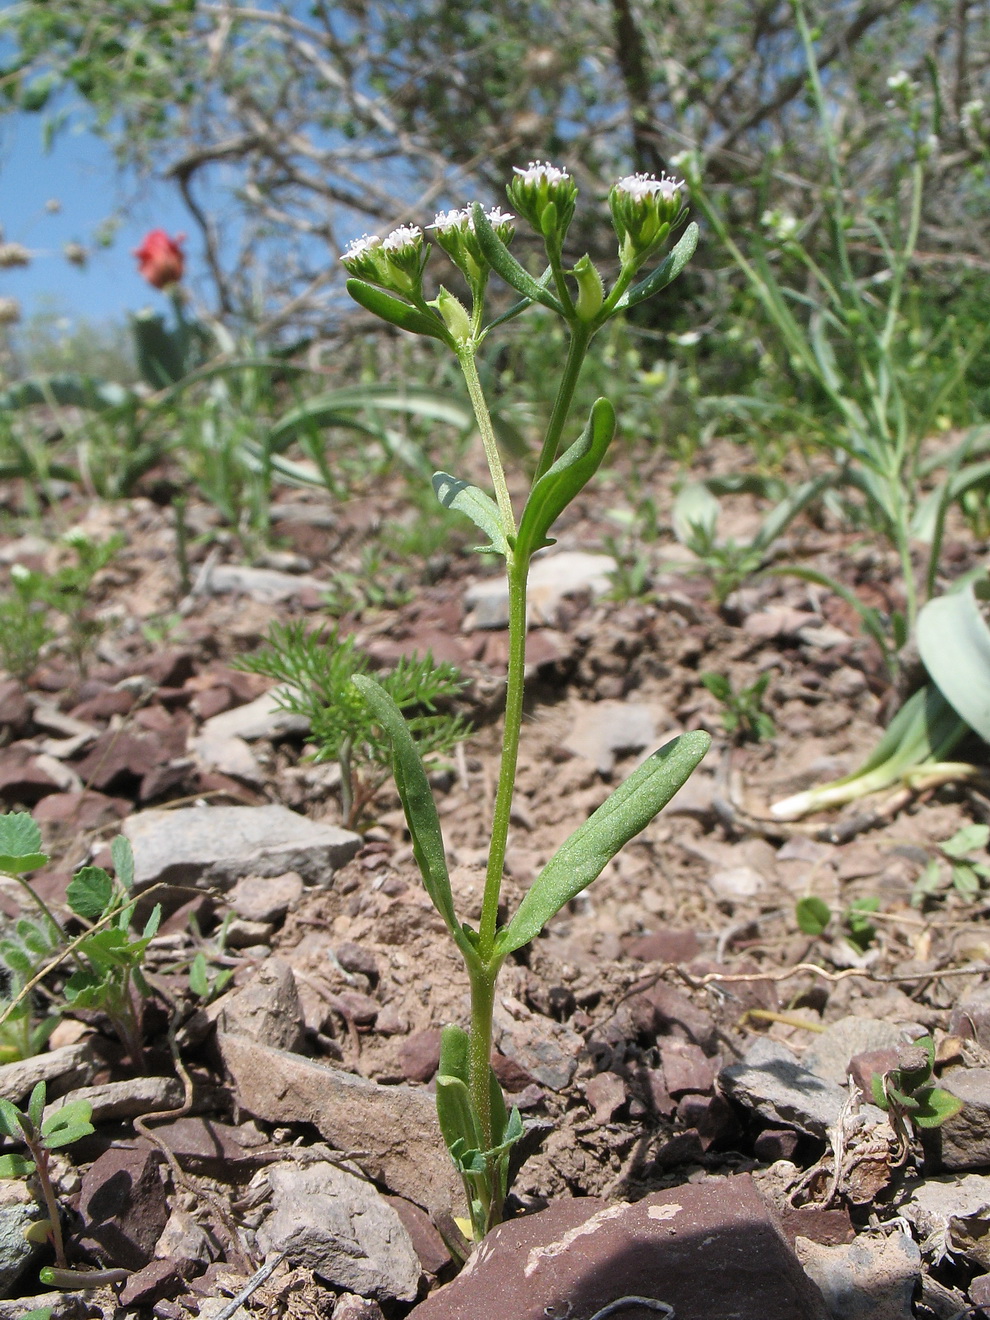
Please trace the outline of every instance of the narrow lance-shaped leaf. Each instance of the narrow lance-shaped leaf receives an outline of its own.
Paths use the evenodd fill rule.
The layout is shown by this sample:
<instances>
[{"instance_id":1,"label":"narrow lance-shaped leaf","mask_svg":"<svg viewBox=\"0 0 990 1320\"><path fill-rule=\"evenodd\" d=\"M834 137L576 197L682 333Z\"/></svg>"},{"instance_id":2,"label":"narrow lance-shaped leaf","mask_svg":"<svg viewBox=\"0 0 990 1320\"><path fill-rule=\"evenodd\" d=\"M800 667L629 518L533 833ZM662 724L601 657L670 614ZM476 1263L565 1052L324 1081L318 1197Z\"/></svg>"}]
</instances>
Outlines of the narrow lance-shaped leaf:
<instances>
[{"instance_id":1,"label":"narrow lance-shaped leaf","mask_svg":"<svg viewBox=\"0 0 990 1320\"><path fill-rule=\"evenodd\" d=\"M494 500L479 488L456 478L446 472L436 472L432 479L433 488L440 504L464 514L491 540L489 545L478 547L481 553L492 552L508 557L509 547L500 512Z\"/></svg>"},{"instance_id":2,"label":"narrow lance-shaped leaf","mask_svg":"<svg viewBox=\"0 0 990 1320\"><path fill-rule=\"evenodd\" d=\"M391 740L393 757L393 773L411 836L415 855L427 892L465 956L475 958L474 950L457 924L438 814L421 757L400 709L381 685L366 675L354 674L351 680Z\"/></svg>"},{"instance_id":3,"label":"narrow lance-shaped leaf","mask_svg":"<svg viewBox=\"0 0 990 1320\"><path fill-rule=\"evenodd\" d=\"M493 270L508 284L525 297L548 307L557 312L563 312L560 303L548 288L533 278L511 254L490 223L480 203L475 203L472 214L474 231L483 255Z\"/></svg>"},{"instance_id":4,"label":"narrow lance-shaped leaf","mask_svg":"<svg viewBox=\"0 0 990 1320\"><path fill-rule=\"evenodd\" d=\"M521 518L515 549L520 560L527 559L537 550L553 542L547 539L547 531L592 477L602 462L614 435L615 413L608 399L599 398L594 404L587 424L579 438L564 452L534 485Z\"/></svg>"},{"instance_id":5,"label":"narrow lance-shaped leaf","mask_svg":"<svg viewBox=\"0 0 990 1320\"><path fill-rule=\"evenodd\" d=\"M632 307L657 293L677 278L693 255L697 246L699 235L698 224L691 222L674 248L660 266L641 282L635 285L620 298L616 308Z\"/></svg>"},{"instance_id":6,"label":"narrow lance-shaped leaf","mask_svg":"<svg viewBox=\"0 0 990 1320\"><path fill-rule=\"evenodd\" d=\"M479 1150L482 1143L480 1128L471 1101L468 1087L469 1071L468 1057L469 1037L460 1027L449 1025L442 1030L440 1061L436 1082L438 1119L446 1146L450 1150L458 1142L462 1142L467 1150Z\"/></svg>"},{"instance_id":7,"label":"narrow lance-shaped leaf","mask_svg":"<svg viewBox=\"0 0 990 1320\"><path fill-rule=\"evenodd\" d=\"M703 731L692 731L674 739L654 753L569 837L535 880L508 926L500 932L496 942L496 955L503 957L532 940L558 911L599 876L604 867L628 841L641 831L680 789L711 746L711 737Z\"/></svg>"},{"instance_id":8,"label":"narrow lance-shaped leaf","mask_svg":"<svg viewBox=\"0 0 990 1320\"><path fill-rule=\"evenodd\" d=\"M352 298L367 310L386 321L412 333L430 336L450 343L448 332L440 320L420 311L392 295L361 280L351 278L346 283L347 291Z\"/></svg>"},{"instance_id":9,"label":"narrow lance-shaped leaf","mask_svg":"<svg viewBox=\"0 0 990 1320\"><path fill-rule=\"evenodd\" d=\"M133 888L134 878L134 862L133 851L129 839L123 835L118 835L111 841L111 855L117 880L128 892Z\"/></svg>"}]
</instances>

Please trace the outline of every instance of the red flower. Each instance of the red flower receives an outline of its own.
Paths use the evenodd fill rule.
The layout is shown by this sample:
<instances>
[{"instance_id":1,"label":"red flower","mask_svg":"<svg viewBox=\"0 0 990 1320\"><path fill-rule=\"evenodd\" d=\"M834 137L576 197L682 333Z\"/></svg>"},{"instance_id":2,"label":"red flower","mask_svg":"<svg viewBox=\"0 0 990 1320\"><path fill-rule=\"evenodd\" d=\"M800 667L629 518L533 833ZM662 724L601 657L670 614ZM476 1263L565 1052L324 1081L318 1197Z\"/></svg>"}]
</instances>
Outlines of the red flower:
<instances>
[{"instance_id":1,"label":"red flower","mask_svg":"<svg viewBox=\"0 0 990 1320\"><path fill-rule=\"evenodd\" d=\"M186 236L180 232L174 239L161 229L154 229L145 236L140 247L133 250L133 255L138 258L140 275L156 289L161 289L181 280L184 270L184 255L180 247Z\"/></svg>"}]
</instances>

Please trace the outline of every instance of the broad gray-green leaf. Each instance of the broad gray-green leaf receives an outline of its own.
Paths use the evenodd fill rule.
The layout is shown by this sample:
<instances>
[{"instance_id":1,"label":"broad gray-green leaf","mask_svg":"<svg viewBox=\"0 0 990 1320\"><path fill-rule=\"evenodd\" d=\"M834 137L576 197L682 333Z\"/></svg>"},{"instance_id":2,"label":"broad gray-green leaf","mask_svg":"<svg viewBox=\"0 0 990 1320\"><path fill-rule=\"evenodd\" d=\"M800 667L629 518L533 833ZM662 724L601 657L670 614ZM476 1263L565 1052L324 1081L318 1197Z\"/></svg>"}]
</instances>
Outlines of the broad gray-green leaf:
<instances>
[{"instance_id":1,"label":"broad gray-green leaf","mask_svg":"<svg viewBox=\"0 0 990 1320\"><path fill-rule=\"evenodd\" d=\"M964 590L930 600L920 611L917 624L917 643L923 663L944 697L959 715L985 741L990 742L990 630L982 615L973 587L970 583Z\"/></svg>"},{"instance_id":2,"label":"broad gray-green leaf","mask_svg":"<svg viewBox=\"0 0 990 1320\"><path fill-rule=\"evenodd\" d=\"M553 542L547 539L549 529L598 469L614 436L616 415L608 399L600 398L595 401L587 424L578 439L563 453L534 485L521 518L515 549L520 561L527 559L537 550Z\"/></svg>"},{"instance_id":3,"label":"broad gray-green leaf","mask_svg":"<svg viewBox=\"0 0 990 1320\"><path fill-rule=\"evenodd\" d=\"M631 288L617 303L618 308L631 307L659 292L677 278L692 256L697 246L699 235L698 225L692 221L687 227L681 238L662 264L642 281Z\"/></svg>"},{"instance_id":4,"label":"broad gray-green leaf","mask_svg":"<svg viewBox=\"0 0 990 1320\"><path fill-rule=\"evenodd\" d=\"M628 841L641 831L680 789L709 749L712 738L701 730L680 735L654 753L569 837L535 880L508 926L500 932L496 942L497 956L503 957L532 940L559 910L598 877L605 866Z\"/></svg>"},{"instance_id":5,"label":"broad gray-green leaf","mask_svg":"<svg viewBox=\"0 0 990 1320\"><path fill-rule=\"evenodd\" d=\"M41 835L37 824L27 812L0 814L0 872L18 875L45 865L49 856L41 851Z\"/></svg>"},{"instance_id":6,"label":"broad gray-green leaf","mask_svg":"<svg viewBox=\"0 0 990 1320\"><path fill-rule=\"evenodd\" d=\"M456 478L446 472L436 472L432 479L433 488L439 502L443 507L453 509L466 515L491 540L489 545L478 547L479 551L497 553L508 556L509 547L499 510L495 501L479 488Z\"/></svg>"},{"instance_id":7,"label":"broad gray-green leaf","mask_svg":"<svg viewBox=\"0 0 990 1320\"><path fill-rule=\"evenodd\" d=\"M391 740L393 757L393 773L412 840L415 857L428 893L458 945L469 959L477 957L456 919L438 814L422 760L400 709L381 685L366 675L354 674L352 680L374 716Z\"/></svg>"}]
</instances>

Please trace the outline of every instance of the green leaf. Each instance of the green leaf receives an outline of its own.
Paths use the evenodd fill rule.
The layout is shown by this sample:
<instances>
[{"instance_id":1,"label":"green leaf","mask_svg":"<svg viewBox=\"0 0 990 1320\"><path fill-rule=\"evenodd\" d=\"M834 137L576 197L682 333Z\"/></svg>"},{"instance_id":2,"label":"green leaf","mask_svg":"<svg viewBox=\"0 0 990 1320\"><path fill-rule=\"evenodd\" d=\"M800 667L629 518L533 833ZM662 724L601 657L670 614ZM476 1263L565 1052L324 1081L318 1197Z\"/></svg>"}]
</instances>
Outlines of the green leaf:
<instances>
[{"instance_id":1,"label":"green leaf","mask_svg":"<svg viewBox=\"0 0 990 1320\"><path fill-rule=\"evenodd\" d=\"M699 676L702 684L717 700L724 703L731 699L733 694L730 682L725 676L716 672L711 671L703 673Z\"/></svg>"},{"instance_id":2,"label":"green leaf","mask_svg":"<svg viewBox=\"0 0 990 1320\"><path fill-rule=\"evenodd\" d=\"M592 477L602 462L615 433L615 415L611 404L606 398L598 398L593 405L589 420L581 435L554 463L534 485L522 516L516 541L515 552L520 561L527 559L537 550L553 543L546 535L551 526Z\"/></svg>"},{"instance_id":3,"label":"green leaf","mask_svg":"<svg viewBox=\"0 0 990 1320\"><path fill-rule=\"evenodd\" d=\"M438 1073L460 1079L466 1086L469 1082L469 1054L470 1038L466 1031L455 1025L448 1025L441 1030L441 1043Z\"/></svg>"},{"instance_id":4,"label":"green leaf","mask_svg":"<svg viewBox=\"0 0 990 1320\"><path fill-rule=\"evenodd\" d=\"M873 1100L877 1106L885 1111L889 1110L889 1103L887 1098L884 1078L882 1074L874 1073L871 1078L871 1088Z\"/></svg>"},{"instance_id":5,"label":"green leaf","mask_svg":"<svg viewBox=\"0 0 990 1320\"><path fill-rule=\"evenodd\" d=\"M963 1101L942 1088L932 1087L918 1093L917 1098L919 1106L911 1115L913 1122L919 1127L925 1129L937 1128L963 1108Z\"/></svg>"},{"instance_id":6,"label":"green leaf","mask_svg":"<svg viewBox=\"0 0 990 1320\"><path fill-rule=\"evenodd\" d=\"M37 1083L30 1094L27 1113L31 1123L36 1130L41 1128L46 1100L47 1083L43 1080Z\"/></svg>"},{"instance_id":7,"label":"green leaf","mask_svg":"<svg viewBox=\"0 0 990 1320\"><path fill-rule=\"evenodd\" d=\"M21 1121L21 1113L13 1103L4 1098L0 1098L0 1133L19 1141L23 1138L23 1129Z\"/></svg>"},{"instance_id":8,"label":"green leaf","mask_svg":"<svg viewBox=\"0 0 990 1320\"><path fill-rule=\"evenodd\" d=\"M721 512L719 503L704 481L687 482L678 493L672 510L672 528L678 542L691 550L702 541L714 541L718 520Z\"/></svg>"},{"instance_id":9,"label":"green leaf","mask_svg":"<svg viewBox=\"0 0 990 1320\"><path fill-rule=\"evenodd\" d=\"M455 914L439 819L423 763L400 709L381 685L367 675L355 674L351 680L378 722L389 736L392 745L393 773L412 840L415 858L429 896L462 951L470 960L475 957L474 951L461 930Z\"/></svg>"},{"instance_id":10,"label":"green leaf","mask_svg":"<svg viewBox=\"0 0 990 1320\"><path fill-rule=\"evenodd\" d=\"M951 858L958 859L964 859L969 852L985 849L990 839L990 826L983 824L970 824L959 829L951 838L940 845L941 851Z\"/></svg>"},{"instance_id":11,"label":"green leaf","mask_svg":"<svg viewBox=\"0 0 990 1320\"><path fill-rule=\"evenodd\" d=\"M693 255L697 246L699 235L698 225L693 221L687 227L681 238L660 266L641 282L635 285L620 298L617 304L617 309L634 306L660 291L676 279Z\"/></svg>"},{"instance_id":12,"label":"green leaf","mask_svg":"<svg viewBox=\"0 0 990 1320\"><path fill-rule=\"evenodd\" d=\"M970 899L979 893L981 888L980 880L972 867L964 864L958 864L952 867L952 883L957 892Z\"/></svg>"},{"instance_id":13,"label":"green leaf","mask_svg":"<svg viewBox=\"0 0 990 1320\"><path fill-rule=\"evenodd\" d=\"M117 881L128 891L132 891L134 880L134 858L130 841L126 836L118 835L111 841L111 856Z\"/></svg>"},{"instance_id":14,"label":"green leaf","mask_svg":"<svg viewBox=\"0 0 990 1320\"><path fill-rule=\"evenodd\" d=\"M990 742L990 629L983 618L972 582L962 591L930 600L919 613L916 632L919 652L928 672L946 700L966 723L986 742Z\"/></svg>"},{"instance_id":15,"label":"green leaf","mask_svg":"<svg viewBox=\"0 0 990 1320\"><path fill-rule=\"evenodd\" d=\"M203 952L198 952L189 968L189 986L191 993L200 998L205 998L209 992L209 983L206 957Z\"/></svg>"},{"instance_id":16,"label":"green leaf","mask_svg":"<svg viewBox=\"0 0 990 1320\"><path fill-rule=\"evenodd\" d=\"M436 472L432 479L433 488L440 504L445 508L453 509L468 516L482 532L490 538L490 544L478 548L481 553L492 552L508 557L509 547L498 506L495 501L479 488L457 479L446 472Z\"/></svg>"},{"instance_id":17,"label":"green leaf","mask_svg":"<svg viewBox=\"0 0 990 1320\"><path fill-rule=\"evenodd\" d=\"M156 904L151 913L146 923L142 933L142 940L149 941L156 935L160 925L162 917L162 908L161 904Z\"/></svg>"},{"instance_id":18,"label":"green leaf","mask_svg":"<svg viewBox=\"0 0 990 1320\"><path fill-rule=\"evenodd\" d=\"M88 1127L91 1131L92 1105L87 1099L69 1101L48 1115L40 1125L41 1134L47 1138L65 1128Z\"/></svg>"},{"instance_id":19,"label":"green leaf","mask_svg":"<svg viewBox=\"0 0 990 1320\"><path fill-rule=\"evenodd\" d=\"M19 875L45 865L49 859L48 855L42 852L40 830L30 814L23 812L0 815L0 871L12 875Z\"/></svg>"},{"instance_id":20,"label":"green leaf","mask_svg":"<svg viewBox=\"0 0 990 1320\"><path fill-rule=\"evenodd\" d=\"M707 752L712 740L705 731L693 731L679 736L655 752L569 837L535 880L508 926L500 932L495 943L498 956L503 957L532 940L554 915L599 875L604 867L626 842L638 834L675 795Z\"/></svg>"},{"instance_id":21,"label":"green leaf","mask_svg":"<svg viewBox=\"0 0 990 1320\"><path fill-rule=\"evenodd\" d=\"M33 1161L18 1154L7 1154L0 1157L0 1179L7 1179L25 1177L33 1173L36 1167Z\"/></svg>"},{"instance_id":22,"label":"green leaf","mask_svg":"<svg viewBox=\"0 0 990 1320\"><path fill-rule=\"evenodd\" d=\"M66 899L73 912L88 921L97 921L103 916L112 902L114 895L114 885L110 876L102 867L88 866L80 869L69 883L66 890Z\"/></svg>"},{"instance_id":23,"label":"green leaf","mask_svg":"<svg viewBox=\"0 0 990 1320\"><path fill-rule=\"evenodd\" d=\"M561 314L563 310L560 303L544 284L534 279L511 254L491 225L480 203L476 203L472 211L474 231L483 255L493 270L511 287L528 299L542 304Z\"/></svg>"},{"instance_id":24,"label":"green leaf","mask_svg":"<svg viewBox=\"0 0 990 1320\"><path fill-rule=\"evenodd\" d=\"M802 932L811 936L820 936L826 929L831 919L831 912L828 906L821 898L814 896L806 896L796 901L795 910L798 927Z\"/></svg>"},{"instance_id":25,"label":"green leaf","mask_svg":"<svg viewBox=\"0 0 990 1320\"><path fill-rule=\"evenodd\" d=\"M458 1077L438 1074L436 1078L436 1101L438 1120L445 1144L452 1155L459 1142L465 1150L480 1150L482 1142L480 1127L472 1105L467 1085Z\"/></svg>"},{"instance_id":26,"label":"green leaf","mask_svg":"<svg viewBox=\"0 0 990 1320\"><path fill-rule=\"evenodd\" d=\"M351 278L346 281L347 292L360 305L382 319L412 333L434 337L446 343L450 342L449 335L441 320L418 310L396 297L362 280Z\"/></svg>"}]
</instances>

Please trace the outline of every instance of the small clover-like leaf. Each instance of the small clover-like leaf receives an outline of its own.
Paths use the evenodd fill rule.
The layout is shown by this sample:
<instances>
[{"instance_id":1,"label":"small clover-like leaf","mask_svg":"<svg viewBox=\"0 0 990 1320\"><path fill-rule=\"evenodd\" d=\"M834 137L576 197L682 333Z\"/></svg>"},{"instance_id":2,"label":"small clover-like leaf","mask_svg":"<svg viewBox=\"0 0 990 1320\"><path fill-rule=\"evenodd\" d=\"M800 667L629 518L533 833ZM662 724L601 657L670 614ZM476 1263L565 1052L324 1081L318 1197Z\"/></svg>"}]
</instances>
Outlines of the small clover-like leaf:
<instances>
[{"instance_id":1,"label":"small clover-like leaf","mask_svg":"<svg viewBox=\"0 0 990 1320\"><path fill-rule=\"evenodd\" d=\"M911 1116L913 1121L919 1128L928 1129L937 1128L963 1108L963 1100L940 1087L931 1087L919 1092L917 1096L918 1106Z\"/></svg>"},{"instance_id":2,"label":"small clover-like leaf","mask_svg":"<svg viewBox=\"0 0 990 1320\"><path fill-rule=\"evenodd\" d=\"M112 879L102 867L88 866L80 869L69 883L66 890L66 899L73 912L87 921L97 921L103 916L113 901L115 889Z\"/></svg>"},{"instance_id":3,"label":"small clover-like leaf","mask_svg":"<svg viewBox=\"0 0 990 1320\"><path fill-rule=\"evenodd\" d=\"M813 936L819 936L824 933L831 919L831 911L826 903L820 898L816 896L805 896L798 900L795 906L795 911L798 927L803 933Z\"/></svg>"}]
</instances>

